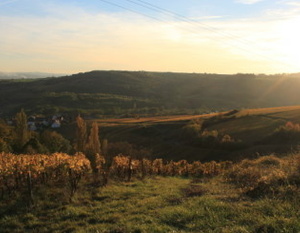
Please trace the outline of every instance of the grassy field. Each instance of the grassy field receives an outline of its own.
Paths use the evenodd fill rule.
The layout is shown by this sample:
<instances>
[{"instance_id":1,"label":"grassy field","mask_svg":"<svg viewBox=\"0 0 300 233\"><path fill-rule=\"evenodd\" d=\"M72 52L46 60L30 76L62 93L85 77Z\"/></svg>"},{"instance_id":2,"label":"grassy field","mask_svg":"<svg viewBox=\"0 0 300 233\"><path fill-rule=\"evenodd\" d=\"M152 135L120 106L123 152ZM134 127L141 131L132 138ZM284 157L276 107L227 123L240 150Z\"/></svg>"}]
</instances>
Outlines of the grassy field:
<instances>
[{"instance_id":1,"label":"grassy field","mask_svg":"<svg viewBox=\"0 0 300 233\"><path fill-rule=\"evenodd\" d=\"M116 232L120 233L131 232L219 232L227 233L257 232L284 232L288 233L300 231L299 197L286 199L271 197L263 197L255 199L242 195L240 190L232 185L227 183L220 177L209 179L195 179L168 177L154 177L143 181L136 181L129 183L115 183L103 188L93 188L82 184L79 194L74 197L73 203L68 203L64 193L64 187L52 190L46 188L39 191L39 200L34 208L29 209L23 206L21 200L11 200L6 203L1 202L0 232L107 232Z\"/></svg>"},{"instance_id":2,"label":"grassy field","mask_svg":"<svg viewBox=\"0 0 300 233\"><path fill-rule=\"evenodd\" d=\"M300 122L300 106L294 106L292 107L271 108L261 109L255 109L243 110L238 112L234 115L235 117L225 122L221 122L209 128L211 130L217 130L221 132L227 133L238 139L240 139L243 141L252 143L261 139L273 133L275 129L289 121L293 122L298 123Z\"/></svg>"}]
</instances>

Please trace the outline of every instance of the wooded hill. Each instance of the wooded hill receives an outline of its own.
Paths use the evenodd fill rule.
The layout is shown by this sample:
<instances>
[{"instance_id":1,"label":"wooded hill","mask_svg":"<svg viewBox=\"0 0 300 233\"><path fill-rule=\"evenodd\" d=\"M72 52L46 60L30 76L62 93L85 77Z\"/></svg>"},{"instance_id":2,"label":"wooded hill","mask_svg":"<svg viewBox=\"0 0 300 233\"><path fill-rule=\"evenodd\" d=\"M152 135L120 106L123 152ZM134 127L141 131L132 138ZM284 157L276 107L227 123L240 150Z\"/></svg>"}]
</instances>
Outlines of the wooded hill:
<instances>
[{"instance_id":1,"label":"wooded hill","mask_svg":"<svg viewBox=\"0 0 300 233\"><path fill-rule=\"evenodd\" d=\"M93 72L82 73L56 78L16 80L0 80L0 113L4 116L11 116L23 108L29 113L53 114L58 112L63 113L80 113L95 117L107 116L148 115L187 114L197 114L234 109L300 105L300 74L264 75L242 74L231 75L209 74L183 73L135 72L123 71L91 71Z\"/></svg>"}]
</instances>

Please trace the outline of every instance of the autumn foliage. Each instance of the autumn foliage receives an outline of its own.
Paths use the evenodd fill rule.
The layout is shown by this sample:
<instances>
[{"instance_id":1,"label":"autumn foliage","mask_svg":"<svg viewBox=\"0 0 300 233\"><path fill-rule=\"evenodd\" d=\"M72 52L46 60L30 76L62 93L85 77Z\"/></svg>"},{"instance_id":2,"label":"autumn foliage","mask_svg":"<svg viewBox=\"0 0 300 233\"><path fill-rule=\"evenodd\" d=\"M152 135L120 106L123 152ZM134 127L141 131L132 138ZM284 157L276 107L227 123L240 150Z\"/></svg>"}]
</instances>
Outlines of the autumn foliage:
<instances>
[{"instance_id":1,"label":"autumn foliage","mask_svg":"<svg viewBox=\"0 0 300 233\"><path fill-rule=\"evenodd\" d=\"M290 194L294 195L296 191L299 192L300 182L300 155L291 155L287 157L283 158L279 158L275 156L271 155L272 156L264 156L254 160L250 160L246 159L234 165L225 173L225 177L228 182L232 183L241 189L242 192L247 195L253 197L259 197L267 195L287 197Z\"/></svg>"},{"instance_id":2,"label":"autumn foliage","mask_svg":"<svg viewBox=\"0 0 300 233\"><path fill-rule=\"evenodd\" d=\"M51 155L44 155L40 154L30 155L16 155L8 153L0 153L0 185L2 197L18 190L27 190L29 180L33 187L38 187L45 184L54 185L67 183L70 187L70 195L72 196L77 189L78 184L83 177L89 177L93 172L93 167L89 159L82 153L78 153L72 156L62 153L55 153ZM104 168L105 164L105 159L99 155L99 159L96 161L99 172L99 180L101 180L101 174L105 173L108 178L123 181L129 181L133 178L143 179L147 176L157 175L168 176L191 176L195 177L214 176L222 173L230 166L229 162L218 163L214 162L203 163L199 162L188 163L185 159L177 162L171 161L168 162L161 159L150 160L146 159L134 159L128 156L120 155L114 157L111 165L108 170ZM102 181L104 185L108 182Z\"/></svg>"},{"instance_id":3,"label":"autumn foliage","mask_svg":"<svg viewBox=\"0 0 300 233\"><path fill-rule=\"evenodd\" d=\"M281 195L287 195L287 192L293 192L300 187L300 159L299 155L295 155L285 158L280 158L273 156L267 156L261 157L255 160L245 160L234 164L228 161L222 162L217 162L213 161L204 163L197 161L190 163L186 160L174 161L165 161L161 159L150 160L146 159L135 159L128 156L120 155L113 157L112 162L109 167L106 166L104 157L100 155L97 161L98 174L94 173L89 159L82 153L78 153L73 156L61 153L57 153L50 155L34 154L36 155L16 155L4 152L0 154L0 198L8 197L13 193L20 192L30 196L30 203L33 203L32 193L33 189L37 189L43 185L53 186L58 185L69 187L70 200L77 190L82 179L86 181L94 179L96 174L100 185L105 185L111 180L125 182L129 182L133 179L143 179L148 176L177 176L197 178L206 178L220 176L224 178L224 181L231 183L240 188L243 193L252 197L257 197L263 195L277 195L281 190L285 190Z\"/></svg>"}]
</instances>

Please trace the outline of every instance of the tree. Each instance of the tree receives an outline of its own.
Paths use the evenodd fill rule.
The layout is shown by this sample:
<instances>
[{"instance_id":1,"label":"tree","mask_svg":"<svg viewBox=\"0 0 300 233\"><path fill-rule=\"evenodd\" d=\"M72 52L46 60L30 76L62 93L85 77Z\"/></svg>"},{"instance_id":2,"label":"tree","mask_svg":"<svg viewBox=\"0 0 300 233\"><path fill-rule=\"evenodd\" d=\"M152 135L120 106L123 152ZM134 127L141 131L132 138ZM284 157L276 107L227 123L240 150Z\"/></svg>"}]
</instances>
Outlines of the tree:
<instances>
[{"instance_id":1,"label":"tree","mask_svg":"<svg viewBox=\"0 0 300 233\"><path fill-rule=\"evenodd\" d=\"M104 139L101 144L101 151L104 157L106 157L108 152L108 140L106 139Z\"/></svg>"},{"instance_id":2,"label":"tree","mask_svg":"<svg viewBox=\"0 0 300 233\"><path fill-rule=\"evenodd\" d=\"M0 152L11 152L11 146L13 138L13 135L11 127L9 127L1 118L0 121Z\"/></svg>"},{"instance_id":3,"label":"tree","mask_svg":"<svg viewBox=\"0 0 300 233\"><path fill-rule=\"evenodd\" d=\"M41 139L41 143L48 149L50 153L60 152L69 153L71 149L71 147L70 142L66 139L60 134L54 131L51 131L47 130L43 132L40 137Z\"/></svg>"},{"instance_id":4,"label":"tree","mask_svg":"<svg viewBox=\"0 0 300 233\"><path fill-rule=\"evenodd\" d=\"M79 116L77 116L76 121L77 126L76 139L76 143L75 148L77 151L78 152L85 152L85 150L87 139L87 129L86 124L83 118Z\"/></svg>"},{"instance_id":5,"label":"tree","mask_svg":"<svg viewBox=\"0 0 300 233\"><path fill-rule=\"evenodd\" d=\"M6 141L11 141L12 139L12 131L11 127L6 124L4 120L0 119L0 138L1 138Z\"/></svg>"},{"instance_id":6,"label":"tree","mask_svg":"<svg viewBox=\"0 0 300 233\"><path fill-rule=\"evenodd\" d=\"M92 126L86 147L85 153L91 164L92 169L94 173L97 173L101 164L101 158L100 156L101 150L100 148L101 146L99 138L99 128L97 123L95 122L93 122Z\"/></svg>"},{"instance_id":7,"label":"tree","mask_svg":"<svg viewBox=\"0 0 300 233\"><path fill-rule=\"evenodd\" d=\"M22 151L27 154L46 154L48 153L48 149L43 145L42 145L37 137L33 137L23 146L23 150Z\"/></svg>"},{"instance_id":8,"label":"tree","mask_svg":"<svg viewBox=\"0 0 300 233\"><path fill-rule=\"evenodd\" d=\"M79 152L83 152L86 156L90 163L94 176L94 180L95 184L99 182L97 174L99 173L100 168L102 168L105 161L104 157L100 155L101 151L101 146L99 138L99 128L97 123L93 122L88 139L87 141L87 129L85 121L79 116L76 118L77 126L77 133L76 150ZM103 176L103 184L107 184L107 178L103 168L101 172Z\"/></svg>"},{"instance_id":9,"label":"tree","mask_svg":"<svg viewBox=\"0 0 300 233\"><path fill-rule=\"evenodd\" d=\"M89 137L87 146L88 146L90 152L96 154L100 154L101 152L101 146L99 138L99 128L97 123L95 122L93 122Z\"/></svg>"},{"instance_id":10,"label":"tree","mask_svg":"<svg viewBox=\"0 0 300 233\"><path fill-rule=\"evenodd\" d=\"M10 148L9 144L0 137L0 152L11 152L11 148Z\"/></svg>"},{"instance_id":11,"label":"tree","mask_svg":"<svg viewBox=\"0 0 300 233\"><path fill-rule=\"evenodd\" d=\"M102 185L106 185L108 181L108 173L109 171L104 167L105 163L105 161L104 157L100 154L101 152L101 146L99 138L99 128L97 123L93 122L92 126L86 147L85 153L87 158L89 159L94 176L94 182L97 186L99 183L99 179L98 175L100 171L100 173L102 177Z\"/></svg>"},{"instance_id":12,"label":"tree","mask_svg":"<svg viewBox=\"0 0 300 233\"><path fill-rule=\"evenodd\" d=\"M15 128L16 136L15 140L16 150L21 153L24 146L30 139L30 131L28 130L27 121L27 116L23 109L18 113L16 115L16 126Z\"/></svg>"}]
</instances>

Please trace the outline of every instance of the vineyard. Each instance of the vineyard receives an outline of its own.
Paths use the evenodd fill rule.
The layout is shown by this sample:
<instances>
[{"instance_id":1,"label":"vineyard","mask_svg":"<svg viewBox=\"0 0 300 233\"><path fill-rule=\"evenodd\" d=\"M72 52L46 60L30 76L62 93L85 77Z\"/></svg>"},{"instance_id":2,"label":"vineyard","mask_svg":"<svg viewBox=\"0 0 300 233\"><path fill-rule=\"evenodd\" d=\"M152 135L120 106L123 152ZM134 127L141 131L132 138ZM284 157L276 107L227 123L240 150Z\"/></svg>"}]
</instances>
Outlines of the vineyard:
<instances>
[{"instance_id":1,"label":"vineyard","mask_svg":"<svg viewBox=\"0 0 300 233\"><path fill-rule=\"evenodd\" d=\"M222 228L226 232L299 232L300 228L299 222L300 214L298 207L300 190L300 154L293 154L281 158L274 156L264 156L251 160L247 159L237 163L227 162L211 162L203 163L196 161L189 163L185 160L175 161L139 159L122 155L118 155L107 161L100 155L95 156L96 160L92 161L82 153L71 155L60 153L49 155L37 154L33 155L0 153L0 204L1 208L0 232L154 232L177 232L218 232ZM260 229L273 229L276 231L260 231ZM249 221L254 224L244 224ZM266 221L266 210L268 214Z\"/></svg>"},{"instance_id":2,"label":"vineyard","mask_svg":"<svg viewBox=\"0 0 300 233\"><path fill-rule=\"evenodd\" d=\"M17 155L6 153L0 153L0 174L1 196L2 199L14 192L22 192L27 195L29 204L34 204L33 189L45 184L49 185L64 184L69 187L70 198L74 195L81 179L88 179L91 177L98 185L103 186L107 184L109 179L120 181L130 181L134 178L139 179L143 179L147 176L155 176L159 175L163 176L208 177L219 175L231 166L232 162L223 162L219 163L213 162L203 163L196 161L192 163L182 160L177 162L169 161L169 162L158 159L153 160L143 159L137 160L127 156L120 155L113 158L110 166L106 166L104 158L98 155L97 166L96 172L93 172L90 162L81 152L73 156L61 153L57 153L50 155L44 155L40 154L32 155Z\"/></svg>"}]
</instances>

